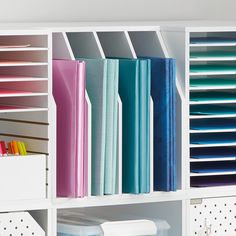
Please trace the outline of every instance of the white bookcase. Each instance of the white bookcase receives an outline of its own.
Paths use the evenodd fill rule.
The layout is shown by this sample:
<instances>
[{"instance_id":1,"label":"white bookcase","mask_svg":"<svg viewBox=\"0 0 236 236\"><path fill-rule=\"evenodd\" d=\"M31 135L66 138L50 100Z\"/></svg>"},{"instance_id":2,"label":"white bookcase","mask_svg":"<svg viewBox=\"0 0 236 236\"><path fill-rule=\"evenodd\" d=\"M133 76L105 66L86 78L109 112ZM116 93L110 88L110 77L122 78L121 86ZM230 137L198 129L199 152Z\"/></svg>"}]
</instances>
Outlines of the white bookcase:
<instances>
[{"instance_id":1,"label":"white bookcase","mask_svg":"<svg viewBox=\"0 0 236 236\"><path fill-rule=\"evenodd\" d=\"M1 46L0 51L0 88L2 91L0 98L0 126L1 130L0 135L0 139L8 142L13 139L19 139L26 143L29 156L17 156L0 157L1 178L0 182L1 190L0 204L1 218L1 231L3 235L15 232L28 234L30 232L37 234L42 235L42 229L35 225L30 217L24 213L8 214L3 212L23 211L28 210L46 232L50 232L50 228L52 227L50 214L53 194L55 186L53 179L55 168L53 165L55 158L55 106L52 95L52 87L51 66L52 62L51 41L51 34L49 30L23 26L21 27L12 25L0 26L0 42ZM15 47L9 47L9 45L15 45ZM5 222L9 222L5 226Z\"/></svg>"},{"instance_id":2,"label":"white bookcase","mask_svg":"<svg viewBox=\"0 0 236 236\"><path fill-rule=\"evenodd\" d=\"M0 63L0 75L9 75L0 79L0 89L9 89L26 90L31 93L14 95L8 94L0 97L1 103L8 106L13 105L12 109L0 110L1 139L8 140L19 137L28 143L28 148L32 153L26 159L0 158L0 187L5 190L0 197L0 212L29 211L45 231L48 236L56 236L57 213L66 209L82 212L115 212L126 214L138 214L143 217L153 217L167 220L171 227L169 236L206 236L205 229L209 230L210 224L212 235L232 236L236 228L235 218L236 212L236 186L201 188L194 188L190 187L191 178L196 177L190 171L190 165L195 161L190 158L190 150L196 147L190 146L190 135L194 133L190 128L190 121L193 117L189 116L190 106L192 106L189 95L191 91L189 82L190 76L189 65L195 63L200 63L189 59L190 50L198 50L198 46L190 44L190 38L194 36L231 35L236 36L236 24L227 23L223 25L219 23L163 22L146 23L141 22L137 23L72 23L13 24L0 25L0 44L32 45L21 49L7 48L0 48L0 60L7 60L7 63ZM177 176L178 190L174 192L154 192L138 195L122 194L121 185L121 154L119 165L119 174L120 184L116 195L95 197L91 196L76 199L62 198L56 198L56 107L52 95L52 58L61 59L74 59L80 57L94 58L117 57L136 58L140 56L169 57L177 58L177 80L176 84L177 94ZM119 98L119 117L121 117L122 106ZM91 106L88 95L86 94L87 103L91 112ZM122 142L120 138L119 147L121 151ZM228 228L220 226L229 224ZM150 177L153 183L152 170ZM227 45L214 45L218 46L227 47ZM154 165L151 161L151 171ZM90 147L89 157L92 152ZM17 173L21 169L25 171ZM210 48L205 46L205 50Z\"/></svg>"}]
</instances>

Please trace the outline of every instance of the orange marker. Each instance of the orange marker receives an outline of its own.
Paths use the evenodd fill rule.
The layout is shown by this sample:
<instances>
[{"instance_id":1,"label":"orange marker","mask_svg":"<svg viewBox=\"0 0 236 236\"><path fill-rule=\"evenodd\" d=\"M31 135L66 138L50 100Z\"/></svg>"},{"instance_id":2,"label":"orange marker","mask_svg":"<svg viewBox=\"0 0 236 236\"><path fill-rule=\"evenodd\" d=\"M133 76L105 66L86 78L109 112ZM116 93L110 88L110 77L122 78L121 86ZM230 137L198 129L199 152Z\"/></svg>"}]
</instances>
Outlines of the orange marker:
<instances>
[{"instance_id":1,"label":"orange marker","mask_svg":"<svg viewBox=\"0 0 236 236\"><path fill-rule=\"evenodd\" d=\"M8 150L8 154L13 154L13 152L11 142L9 142L8 144L7 142Z\"/></svg>"},{"instance_id":2,"label":"orange marker","mask_svg":"<svg viewBox=\"0 0 236 236\"><path fill-rule=\"evenodd\" d=\"M19 149L18 151L17 141L14 140L11 142L12 144L13 153L16 155L19 155Z\"/></svg>"}]
</instances>

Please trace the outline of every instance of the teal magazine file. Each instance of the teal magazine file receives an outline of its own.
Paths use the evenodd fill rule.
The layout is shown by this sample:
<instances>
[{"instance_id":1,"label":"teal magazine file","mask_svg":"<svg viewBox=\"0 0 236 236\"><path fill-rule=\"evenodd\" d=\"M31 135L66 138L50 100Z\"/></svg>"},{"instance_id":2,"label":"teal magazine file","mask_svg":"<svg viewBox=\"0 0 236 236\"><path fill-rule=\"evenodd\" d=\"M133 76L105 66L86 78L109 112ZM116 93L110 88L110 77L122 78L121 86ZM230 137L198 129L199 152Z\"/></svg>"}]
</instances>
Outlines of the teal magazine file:
<instances>
[{"instance_id":1,"label":"teal magazine file","mask_svg":"<svg viewBox=\"0 0 236 236\"><path fill-rule=\"evenodd\" d=\"M139 145L140 149L139 154L140 170L139 168L140 178L140 193L146 193L150 192L150 131L149 133L150 127L150 109L151 87L151 60L145 60L139 59L139 79L140 83L139 90L139 100L140 107L139 111L140 123L139 127L140 127Z\"/></svg>"},{"instance_id":2,"label":"teal magazine file","mask_svg":"<svg viewBox=\"0 0 236 236\"><path fill-rule=\"evenodd\" d=\"M107 60L101 59L83 59L86 63L86 87L92 106L92 187L91 191L92 195L104 195L104 179L105 157L105 153L106 115L106 110L107 76Z\"/></svg>"},{"instance_id":3,"label":"teal magazine file","mask_svg":"<svg viewBox=\"0 0 236 236\"><path fill-rule=\"evenodd\" d=\"M138 79L139 67L137 60L121 59L119 61L119 92L122 102L122 106L123 110L122 113L122 147L122 185L122 189L124 193L134 193L138 194L140 191L139 184L139 121L138 116L139 118L139 83Z\"/></svg>"},{"instance_id":4,"label":"teal magazine file","mask_svg":"<svg viewBox=\"0 0 236 236\"><path fill-rule=\"evenodd\" d=\"M119 61L117 60L115 60L114 77L115 78L114 85L114 93L115 93L113 101L114 111L113 109L114 114L113 125L113 148L112 152L113 160L112 171L113 175L112 182L112 193L116 193L118 189L118 183L119 177L118 173L119 169L119 161L118 163L119 154L118 150L119 146L118 129L118 94L119 74Z\"/></svg>"},{"instance_id":5,"label":"teal magazine file","mask_svg":"<svg viewBox=\"0 0 236 236\"><path fill-rule=\"evenodd\" d=\"M112 59L107 59L107 78L106 107L106 121L105 156L105 162L104 179L105 183L104 190L104 194L115 194L116 169L117 161L116 149L117 137L117 109L118 103L117 105L118 97L118 64L119 66L118 60Z\"/></svg>"}]
</instances>

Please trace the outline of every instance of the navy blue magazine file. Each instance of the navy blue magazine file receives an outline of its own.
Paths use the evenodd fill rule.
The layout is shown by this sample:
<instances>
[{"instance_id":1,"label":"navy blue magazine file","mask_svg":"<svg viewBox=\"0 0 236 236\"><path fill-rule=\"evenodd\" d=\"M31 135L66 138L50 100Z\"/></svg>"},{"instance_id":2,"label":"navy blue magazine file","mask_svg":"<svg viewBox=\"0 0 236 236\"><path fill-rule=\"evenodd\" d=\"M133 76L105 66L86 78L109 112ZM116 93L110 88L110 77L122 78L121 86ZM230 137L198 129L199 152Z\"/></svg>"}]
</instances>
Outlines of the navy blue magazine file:
<instances>
[{"instance_id":1,"label":"navy blue magazine file","mask_svg":"<svg viewBox=\"0 0 236 236\"><path fill-rule=\"evenodd\" d=\"M176 63L175 59L169 58L158 58L148 57L151 61L151 94L153 99L154 105L154 191L176 191L176 94L175 90L176 82Z\"/></svg>"}]
</instances>

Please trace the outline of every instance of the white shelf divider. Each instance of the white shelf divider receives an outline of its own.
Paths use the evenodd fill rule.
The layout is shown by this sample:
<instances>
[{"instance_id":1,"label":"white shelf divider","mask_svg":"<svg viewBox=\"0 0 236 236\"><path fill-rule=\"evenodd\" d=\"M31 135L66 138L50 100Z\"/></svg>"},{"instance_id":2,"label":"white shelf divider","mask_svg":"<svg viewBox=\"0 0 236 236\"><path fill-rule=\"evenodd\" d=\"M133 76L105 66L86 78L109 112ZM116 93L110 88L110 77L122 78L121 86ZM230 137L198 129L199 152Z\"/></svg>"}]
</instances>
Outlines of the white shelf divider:
<instances>
[{"instance_id":1,"label":"white shelf divider","mask_svg":"<svg viewBox=\"0 0 236 236\"><path fill-rule=\"evenodd\" d=\"M11 52L26 51L46 51L49 49L45 47L16 47L10 48L12 47L1 48L0 46L0 52Z\"/></svg>"},{"instance_id":2,"label":"white shelf divider","mask_svg":"<svg viewBox=\"0 0 236 236\"><path fill-rule=\"evenodd\" d=\"M191 173L190 176L193 177L209 176L217 176L232 175L236 175L236 171L226 171L224 172L219 172L203 173Z\"/></svg>"},{"instance_id":3,"label":"white shelf divider","mask_svg":"<svg viewBox=\"0 0 236 236\"><path fill-rule=\"evenodd\" d=\"M223 161L235 161L236 159L236 157L226 157L222 158L200 158L202 159L198 158L200 159L195 158L191 158L190 161L193 162L208 162Z\"/></svg>"},{"instance_id":4,"label":"white shelf divider","mask_svg":"<svg viewBox=\"0 0 236 236\"><path fill-rule=\"evenodd\" d=\"M190 130L190 133L215 133L230 132L236 132L236 129L210 129L208 130Z\"/></svg>"}]
</instances>

